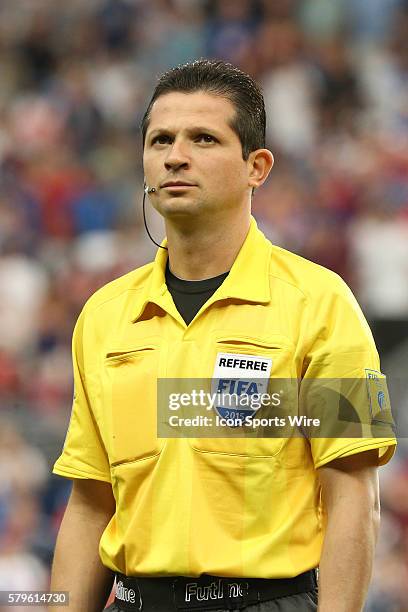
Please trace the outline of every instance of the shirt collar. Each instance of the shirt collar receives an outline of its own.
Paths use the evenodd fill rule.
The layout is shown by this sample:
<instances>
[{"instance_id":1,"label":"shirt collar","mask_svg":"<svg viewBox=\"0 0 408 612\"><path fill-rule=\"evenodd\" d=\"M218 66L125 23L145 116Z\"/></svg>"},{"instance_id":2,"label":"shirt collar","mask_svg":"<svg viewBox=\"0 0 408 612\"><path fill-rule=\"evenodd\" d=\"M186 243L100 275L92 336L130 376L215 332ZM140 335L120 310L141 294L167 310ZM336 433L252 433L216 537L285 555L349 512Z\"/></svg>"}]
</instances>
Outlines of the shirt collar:
<instances>
[{"instance_id":1,"label":"shirt collar","mask_svg":"<svg viewBox=\"0 0 408 612\"><path fill-rule=\"evenodd\" d=\"M217 292L218 299L224 299L233 298L253 303L268 303L271 298L269 279L269 271L271 248L271 244L257 226L255 219L251 215L250 227L248 233L227 277ZM143 289L137 305L132 315L132 323L138 319L148 303L154 303L163 308L167 288L165 280L165 272L168 255L166 250L158 248L149 279ZM167 246L167 239L163 239L162 246Z\"/></svg>"}]
</instances>

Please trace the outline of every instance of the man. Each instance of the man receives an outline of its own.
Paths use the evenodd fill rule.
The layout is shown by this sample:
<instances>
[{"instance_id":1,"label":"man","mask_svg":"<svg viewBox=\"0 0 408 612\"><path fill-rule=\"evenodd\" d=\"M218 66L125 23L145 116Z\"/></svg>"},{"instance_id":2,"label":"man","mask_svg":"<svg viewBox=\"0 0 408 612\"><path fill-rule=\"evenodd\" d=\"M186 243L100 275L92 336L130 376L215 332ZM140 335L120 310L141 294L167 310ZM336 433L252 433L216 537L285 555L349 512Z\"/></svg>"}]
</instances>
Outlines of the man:
<instances>
[{"instance_id":1,"label":"man","mask_svg":"<svg viewBox=\"0 0 408 612\"><path fill-rule=\"evenodd\" d=\"M198 427L194 437L157 437L157 379L215 378L228 373L242 379L245 368L265 371L267 380L347 379L366 380L366 369L385 398L378 358L370 331L349 289L336 274L270 244L251 217L251 193L264 183L273 165L273 155L264 147L265 115L262 93L250 77L224 62L202 60L171 70L160 78L142 123L144 169L150 201L165 221L167 239L158 251L155 261L112 282L91 297L77 321L73 343L75 390L73 411L63 452L53 472L74 479L73 489L57 540L51 588L70 591L70 607L77 612L101 611L116 573L116 599L110 610L215 610L352 612L361 610L370 579L374 549L379 526L378 466L390 460L396 443L391 429L382 437L200 437ZM353 408L361 416L374 397L369 385ZM319 598L318 609L315 569L319 565ZM335 407L328 404L325 414L330 422Z\"/></svg>"}]
</instances>

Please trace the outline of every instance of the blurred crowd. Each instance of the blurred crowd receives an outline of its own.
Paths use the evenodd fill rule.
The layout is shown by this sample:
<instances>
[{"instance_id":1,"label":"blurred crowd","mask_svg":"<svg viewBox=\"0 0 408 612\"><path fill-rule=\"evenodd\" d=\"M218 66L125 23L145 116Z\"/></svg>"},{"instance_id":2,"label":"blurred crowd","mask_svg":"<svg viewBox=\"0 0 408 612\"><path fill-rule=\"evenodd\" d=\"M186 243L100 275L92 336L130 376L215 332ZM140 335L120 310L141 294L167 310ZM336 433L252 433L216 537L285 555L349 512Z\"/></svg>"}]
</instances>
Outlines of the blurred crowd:
<instances>
[{"instance_id":1,"label":"blurred crowd","mask_svg":"<svg viewBox=\"0 0 408 612\"><path fill-rule=\"evenodd\" d=\"M71 484L48 473L64 439L72 394L70 343L74 322L87 297L102 284L152 259L155 249L145 234L141 212L143 178L139 124L158 74L174 65L201 57L215 57L230 61L257 78L264 90L268 120L267 143L275 155L275 167L267 183L254 196L254 215L271 241L339 272L352 287L368 316L374 319L408 320L408 2L403 0L146 0L72 0L68 4L49 0L2 0L0 7L0 575L0 590L46 588L55 537ZM367 608L370 612L402 612L408 610L408 461L403 454L383 471L383 526L373 584ZM161 221L149 210L149 223L157 240L163 236Z\"/></svg>"}]
</instances>

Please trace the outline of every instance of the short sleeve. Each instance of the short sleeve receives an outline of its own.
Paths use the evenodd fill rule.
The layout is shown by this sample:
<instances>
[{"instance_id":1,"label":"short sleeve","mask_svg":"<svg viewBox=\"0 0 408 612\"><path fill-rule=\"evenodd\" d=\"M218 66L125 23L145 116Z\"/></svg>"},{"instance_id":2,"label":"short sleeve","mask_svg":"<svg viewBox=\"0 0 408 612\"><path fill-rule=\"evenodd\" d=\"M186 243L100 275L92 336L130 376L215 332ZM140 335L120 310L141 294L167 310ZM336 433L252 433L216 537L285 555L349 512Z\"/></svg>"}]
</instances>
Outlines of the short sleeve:
<instances>
[{"instance_id":1,"label":"short sleeve","mask_svg":"<svg viewBox=\"0 0 408 612\"><path fill-rule=\"evenodd\" d=\"M74 395L71 416L63 449L61 454L54 466L53 473L70 478L92 479L110 482L110 473L107 455L92 403L92 392L93 378L85 372L84 353L96 348L92 346L90 339L86 342L84 333L85 323L85 314L83 310L75 326L72 343L72 352L74 383Z\"/></svg>"},{"instance_id":2,"label":"short sleeve","mask_svg":"<svg viewBox=\"0 0 408 612\"><path fill-rule=\"evenodd\" d=\"M300 389L300 403L302 412L311 418L317 418L321 425L309 437L314 464L317 468L335 459L369 450L378 449L378 466L387 463L394 453L396 444L395 433L385 376L381 373L378 353L368 324L350 289L338 276L333 274L332 284L325 288L322 298L309 308L309 341L304 360L304 366Z\"/></svg>"}]
</instances>

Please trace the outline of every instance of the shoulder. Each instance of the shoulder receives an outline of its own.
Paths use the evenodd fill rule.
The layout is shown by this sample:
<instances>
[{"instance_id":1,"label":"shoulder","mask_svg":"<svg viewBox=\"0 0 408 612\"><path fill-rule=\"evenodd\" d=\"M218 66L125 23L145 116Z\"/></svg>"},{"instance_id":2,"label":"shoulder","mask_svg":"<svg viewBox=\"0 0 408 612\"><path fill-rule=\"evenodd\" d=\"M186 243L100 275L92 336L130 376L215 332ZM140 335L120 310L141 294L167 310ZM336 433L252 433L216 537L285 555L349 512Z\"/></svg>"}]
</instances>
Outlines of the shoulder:
<instances>
[{"instance_id":1,"label":"shoulder","mask_svg":"<svg viewBox=\"0 0 408 612\"><path fill-rule=\"evenodd\" d=\"M335 296L341 297L349 299L352 295L348 286L345 282L337 273L292 252L278 246L272 244L271 251L270 278L285 283L304 295L307 299L312 301L319 300L324 297Z\"/></svg>"},{"instance_id":2,"label":"shoulder","mask_svg":"<svg viewBox=\"0 0 408 612\"><path fill-rule=\"evenodd\" d=\"M121 300L127 300L130 294L134 296L141 292L146 285L150 277L154 265L151 261L150 263L129 272L111 281L103 286L90 296L86 302L83 309L83 313L92 313L112 303L116 303Z\"/></svg>"},{"instance_id":3,"label":"shoulder","mask_svg":"<svg viewBox=\"0 0 408 612\"><path fill-rule=\"evenodd\" d=\"M309 342L317 338L325 340L327 348L333 349L328 342L330 336L336 350L344 352L367 350L374 350L375 348L371 331L363 313L352 291L343 279L335 272L286 250L276 246L272 246L272 252L270 270L271 285L278 283L290 288L291 294L286 289L283 298L286 309L290 312L300 312L306 323L305 336L309 338ZM293 309L293 304L297 305L297 310Z\"/></svg>"}]
</instances>

